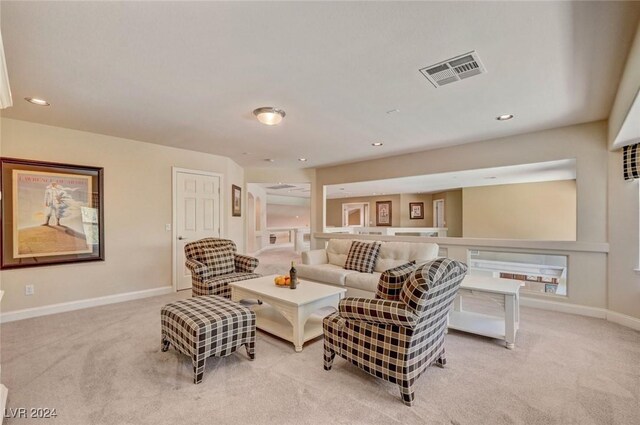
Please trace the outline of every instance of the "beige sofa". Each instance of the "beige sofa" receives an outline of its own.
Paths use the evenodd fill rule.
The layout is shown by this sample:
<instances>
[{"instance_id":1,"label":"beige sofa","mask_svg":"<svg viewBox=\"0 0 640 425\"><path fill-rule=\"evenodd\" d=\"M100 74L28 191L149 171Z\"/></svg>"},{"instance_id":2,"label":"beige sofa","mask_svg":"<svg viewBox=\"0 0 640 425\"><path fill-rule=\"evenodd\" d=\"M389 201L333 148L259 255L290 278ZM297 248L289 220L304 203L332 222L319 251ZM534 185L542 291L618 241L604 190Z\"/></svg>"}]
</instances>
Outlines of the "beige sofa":
<instances>
[{"instance_id":1,"label":"beige sofa","mask_svg":"<svg viewBox=\"0 0 640 425\"><path fill-rule=\"evenodd\" d=\"M302 253L302 264L297 266L298 276L302 279L333 285L347 287L347 296L364 297L374 297L378 281L382 272L388 269L393 268L411 261L415 261L419 264L437 258L439 249L437 244L433 243L387 242L382 242L379 256L372 274L343 269L353 240L343 239L330 239L326 249L314 250Z\"/></svg>"}]
</instances>

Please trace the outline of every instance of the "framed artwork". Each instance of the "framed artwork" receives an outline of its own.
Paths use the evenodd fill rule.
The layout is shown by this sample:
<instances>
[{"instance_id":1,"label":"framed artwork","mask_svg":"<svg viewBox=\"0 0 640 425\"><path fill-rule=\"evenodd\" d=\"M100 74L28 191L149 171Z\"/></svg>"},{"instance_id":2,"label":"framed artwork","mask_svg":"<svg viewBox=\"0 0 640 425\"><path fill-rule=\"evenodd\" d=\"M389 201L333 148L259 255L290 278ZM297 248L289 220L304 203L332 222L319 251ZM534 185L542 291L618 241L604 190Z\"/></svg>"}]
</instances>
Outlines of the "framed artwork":
<instances>
[{"instance_id":1,"label":"framed artwork","mask_svg":"<svg viewBox=\"0 0 640 425\"><path fill-rule=\"evenodd\" d=\"M232 216L236 217L240 217L241 215L241 188L235 185L232 185Z\"/></svg>"},{"instance_id":2,"label":"framed artwork","mask_svg":"<svg viewBox=\"0 0 640 425\"><path fill-rule=\"evenodd\" d=\"M413 203L409 203L410 213L410 219L424 219L424 202L411 202Z\"/></svg>"},{"instance_id":3,"label":"framed artwork","mask_svg":"<svg viewBox=\"0 0 640 425\"><path fill-rule=\"evenodd\" d=\"M376 201L376 226L391 226L392 220L392 205L391 201Z\"/></svg>"},{"instance_id":4,"label":"framed artwork","mask_svg":"<svg viewBox=\"0 0 640 425\"><path fill-rule=\"evenodd\" d=\"M0 220L0 264L2 269L41 266L87 261L104 261L103 168L7 158L0 158L0 188L2 192Z\"/></svg>"}]
</instances>

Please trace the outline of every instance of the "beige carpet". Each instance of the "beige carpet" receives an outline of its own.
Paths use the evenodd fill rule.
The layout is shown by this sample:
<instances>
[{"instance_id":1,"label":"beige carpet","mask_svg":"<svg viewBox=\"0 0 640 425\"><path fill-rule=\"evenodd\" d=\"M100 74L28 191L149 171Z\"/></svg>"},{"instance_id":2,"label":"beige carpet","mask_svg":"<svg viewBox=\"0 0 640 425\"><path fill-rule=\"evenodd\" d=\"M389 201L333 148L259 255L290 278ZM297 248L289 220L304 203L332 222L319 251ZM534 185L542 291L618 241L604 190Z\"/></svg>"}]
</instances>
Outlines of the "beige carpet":
<instances>
[{"instance_id":1,"label":"beige carpet","mask_svg":"<svg viewBox=\"0 0 640 425\"><path fill-rule=\"evenodd\" d=\"M259 265L255 272L263 275L282 274L288 274L291 264L291 260L298 264L301 262L301 256L294 251L292 247L287 246L285 247L271 247L265 250L256 256L259 260Z\"/></svg>"},{"instance_id":2,"label":"beige carpet","mask_svg":"<svg viewBox=\"0 0 640 425\"><path fill-rule=\"evenodd\" d=\"M190 359L172 350L161 353L159 310L163 304L190 294L181 293L10 323L2 325L2 381L9 387L9 408L56 407L57 419L5 419L5 424L313 424L640 424L640 333L605 321L526 308L522 309L522 323L515 350L510 351L494 340L453 332L447 336L448 368L430 368L417 382L415 407L403 406L396 386L371 377L338 358L332 371L323 371L321 339L309 343L302 353L295 353L291 345L259 331L255 361L249 361L243 349L224 359L209 358L202 384L193 385Z\"/></svg>"}]
</instances>

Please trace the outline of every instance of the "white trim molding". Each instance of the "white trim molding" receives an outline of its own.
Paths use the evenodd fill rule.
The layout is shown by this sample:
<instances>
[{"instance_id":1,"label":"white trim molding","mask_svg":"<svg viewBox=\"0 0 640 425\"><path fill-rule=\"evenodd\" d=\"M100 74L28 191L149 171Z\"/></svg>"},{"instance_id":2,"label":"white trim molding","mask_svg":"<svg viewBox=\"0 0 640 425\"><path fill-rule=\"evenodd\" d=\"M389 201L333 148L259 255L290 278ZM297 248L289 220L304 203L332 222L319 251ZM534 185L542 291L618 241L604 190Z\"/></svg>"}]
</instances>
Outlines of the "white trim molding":
<instances>
[{"instance_id":1,"label":"white trim molding","mask_svg":"<svg viewBox=\"0 0 640 425\"><path fill-rule=\"evenodd\" d=\"M606 319L607 315L607 310L603 308L586 306L576 304L546 300L521 296L520 301L521 306L536 308L546 310L572 314L597 318Z\"/></svg>"},{"instance_id":2,"label":"white trim molding","mask_svg":"<svg viewBox=\"0 0 640 425\"><path fill-rule=\"evenodd\" d=\"M3 46L2 37L0 33L0 109L8 108L12 106L12 99L7 68Z\"/></svg>"},{"instance_id":3,"label":"white trim molding","mask_svg":"<svg viewBox=\"0 0 640 425\"><path fill-rule=\"evenodd\" d=\"M616 323L621 325L635 330L640 332L640 319L627 315L609 310L608 309L606 319L611 322Z\"/></svg>"},{"instance_id":4,"label":"white trim molding","mask_svg":"<svg viewBox=\"0 0 640 425\"><path fill-rule=\"evenodd\" d=\"M638 318L609 310L602 308L586 306L568 303L545 300L534 298L520 297L520 306L529 307L578 315L602 319L627 327L634 330L640 331L640 318Z\"/></svg>"},{"instance_id":5,"label":"white trim molding","mask_svg":"<svg viewBox=\"0 0 640 425\"><path fill-rule=\"evenodd\" d=\"M4 323L31 318L83 309L133 300L150 297L169 294L174 292L172 286L165 286L146 290L117 294L94 298L80 300L26 309L11 311L0 314L0 323Z\"/></svg>"}]
</instances>

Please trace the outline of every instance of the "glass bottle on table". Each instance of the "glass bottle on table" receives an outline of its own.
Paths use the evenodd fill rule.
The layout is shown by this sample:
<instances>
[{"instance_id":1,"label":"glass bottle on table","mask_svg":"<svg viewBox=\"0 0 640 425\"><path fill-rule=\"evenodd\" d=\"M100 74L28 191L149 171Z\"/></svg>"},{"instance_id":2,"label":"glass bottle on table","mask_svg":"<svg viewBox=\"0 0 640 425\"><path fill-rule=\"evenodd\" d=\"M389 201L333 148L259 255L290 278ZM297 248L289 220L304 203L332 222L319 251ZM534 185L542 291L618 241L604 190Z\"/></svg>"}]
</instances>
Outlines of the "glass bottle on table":
<instances>
[{"instance_id":1,"label":"glass bottle on table","mask_svg":"<svg viewBox=\"0 0 640 425\"><path fill-rule=\"evenodd\" d=\"M291 263L291 268L289 272L290 280L290 289L296 289L297 285L297 271L295 268L295 264L293 260Z\"/></svg>"}]
</instances>

